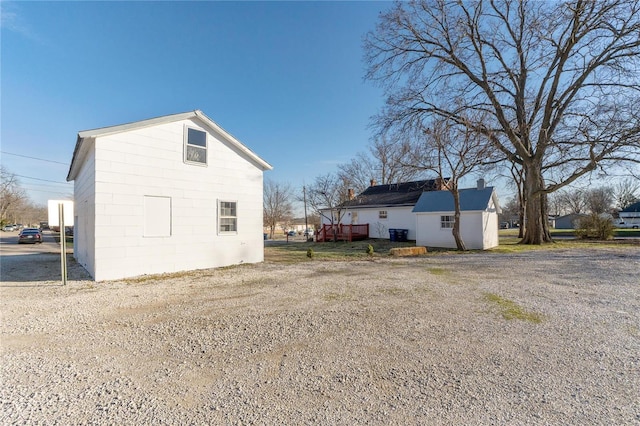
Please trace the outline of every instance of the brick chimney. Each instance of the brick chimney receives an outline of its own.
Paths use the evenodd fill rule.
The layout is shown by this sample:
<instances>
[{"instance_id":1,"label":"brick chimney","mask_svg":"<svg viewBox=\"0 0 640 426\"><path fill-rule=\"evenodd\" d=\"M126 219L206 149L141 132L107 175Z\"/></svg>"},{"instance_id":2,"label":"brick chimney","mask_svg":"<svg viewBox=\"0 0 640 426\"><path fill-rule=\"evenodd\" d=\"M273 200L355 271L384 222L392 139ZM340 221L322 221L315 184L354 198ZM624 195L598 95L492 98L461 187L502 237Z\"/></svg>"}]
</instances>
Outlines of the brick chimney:
<instances>
[{"instance_id":1,"label":"brick chimney","mask_svg":"<svg viewBox=\"0 0 640 426\"><path fill-rule=\"evenodd\" d=\"M349 200L353 200L355 197L354 190L350 188L348 190L348 198Z\"/></svg>"},{"instance_id":2,"label":"brick chimney","mask_svg":"<svg viewBox=\"0 0 640 426\"><path fill-rule=\"evenodd\" d=\"M370 182L370 186L376 186L377 183L375 179L371 179Z\"/></svg>"}]
</instances>

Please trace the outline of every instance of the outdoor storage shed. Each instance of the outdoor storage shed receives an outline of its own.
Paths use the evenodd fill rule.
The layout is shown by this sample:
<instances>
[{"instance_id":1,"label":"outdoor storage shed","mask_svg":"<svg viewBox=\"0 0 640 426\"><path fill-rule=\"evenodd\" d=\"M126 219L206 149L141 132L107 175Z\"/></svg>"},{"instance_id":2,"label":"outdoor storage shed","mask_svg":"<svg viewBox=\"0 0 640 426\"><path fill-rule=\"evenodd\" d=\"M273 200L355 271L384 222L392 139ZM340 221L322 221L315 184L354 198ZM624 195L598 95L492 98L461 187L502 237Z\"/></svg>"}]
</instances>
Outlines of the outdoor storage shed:
<instances>
[{"instance_id":1,"label":"outdoor storage shed","mask_svg":"<svg viewBox=\"0 0 640 426\"><path fill-rule=\"evenodd\" d=\"M498 246L498 214L501 212L497 196L493 188L481 185L477 188L461 189L460 194L461 213L460 224L461 235L467 249L487 249ZM423 192L413 211L416 215L416 245L421 246L451 248L457 248L452 233L454 221L454 202L452 193L448 191Z\"/></svg>"},{"instance_id":2,"label":"outdoor storage shed","mask_svg":"<svg viewBox=\"0 0 640 426\"><path fill-rule=\"evenodd\" d=\"M74 257L97 281L117 279L145 274L154 274L207 268L263 261L263 172L272 167L201 112L197 111L171 115L110 127L79 132L67 180L74 181L75 222Z\"/></svg>"}]
</instances>

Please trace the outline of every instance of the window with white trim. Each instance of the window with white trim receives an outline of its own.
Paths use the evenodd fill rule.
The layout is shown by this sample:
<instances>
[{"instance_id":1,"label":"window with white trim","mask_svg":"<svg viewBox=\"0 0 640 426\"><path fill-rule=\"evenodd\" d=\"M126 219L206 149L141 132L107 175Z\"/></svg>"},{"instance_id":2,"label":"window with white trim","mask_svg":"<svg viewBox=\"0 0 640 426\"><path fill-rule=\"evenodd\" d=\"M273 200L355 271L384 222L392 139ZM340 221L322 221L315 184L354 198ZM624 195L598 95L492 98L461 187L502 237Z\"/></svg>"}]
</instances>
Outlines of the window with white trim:
<instances>
[{"instance_id":1,"label":"window with white trim","mask_svg":"<svg viewBox=\"0 0 640 426\"><path fill-rule=\"evenodd\" d=\"M387 219L387 211L385 210L380 210L379 213L379 219Z\"/></svg>"},{"instance_id":2,"label":"window with white trim","mask_svg":"<svg viewBox=\"0 0 640 426\"><path fill-rule=\"evenodd\" d=\"M233 201L219 201L218 210L218 231L220 234L227 233L237 233L237 202Z\"/></svg>"},{"instance_id":3,"label":"window with white trim","mask_svg":"<svg viewBox=\"0 0 640 426\"><path fill-rule=\"evenodd\" d=\"M187 163L192 163L206 165L207 163L207 133L201 130L189 127L185 127L184 144L184 161Z\"/></svg>"},{"instance_id":4,"label":"window with white trim","mask_svg":"<svg viewBox=\"0 0 640 426\"><path fill-rule=\"evenodd\" d=\"M441 216L441 228L446 229L450 229L454 227L455 220L455 216Z\"/></svg>"}]
</instances>

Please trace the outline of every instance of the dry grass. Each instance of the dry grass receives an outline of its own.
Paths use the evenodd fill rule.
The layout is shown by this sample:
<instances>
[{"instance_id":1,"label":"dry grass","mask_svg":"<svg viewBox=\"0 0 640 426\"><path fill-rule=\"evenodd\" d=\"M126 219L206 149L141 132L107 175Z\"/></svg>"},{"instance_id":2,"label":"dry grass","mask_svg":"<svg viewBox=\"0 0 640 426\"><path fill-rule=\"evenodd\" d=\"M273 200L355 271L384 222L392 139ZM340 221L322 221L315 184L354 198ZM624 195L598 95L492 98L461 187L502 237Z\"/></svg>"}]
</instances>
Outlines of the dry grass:
<instances>
[{"instance_id":1,"label":"dry grass","mask_svg":"<svg viewBox=\"0 0 640 426\"><path fill-rule=\"evenodd\" d=\"M486 300L499 308L503 317L508 320L515 319L536 323L542 323L542 316L536 313L527 311L516 303L514 301L506 299L494 293L485 293L484 295Z\"/></svg>"}]
</instances>

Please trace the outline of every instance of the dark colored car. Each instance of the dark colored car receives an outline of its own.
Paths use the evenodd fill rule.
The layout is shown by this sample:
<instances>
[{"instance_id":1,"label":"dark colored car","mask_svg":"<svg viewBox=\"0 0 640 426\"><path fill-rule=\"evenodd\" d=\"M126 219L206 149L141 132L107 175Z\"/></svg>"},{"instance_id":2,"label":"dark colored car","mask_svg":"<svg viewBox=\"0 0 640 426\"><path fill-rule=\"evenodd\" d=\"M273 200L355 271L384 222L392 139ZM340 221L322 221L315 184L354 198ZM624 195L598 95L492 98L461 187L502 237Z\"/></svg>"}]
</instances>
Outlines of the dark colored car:
<instances>
[{"instance_id":1,"label":"dark colored car","mask_svg":"<svg viewBox=\"0 0 640 426\"><path fill-rule=\"evenodd\" d=\"M38 243L42 243L42 235L38 229L32 228L25 228L20 232L19 236L18 243L31 243L33 244Z\"/></svg>"}]
</instances>

